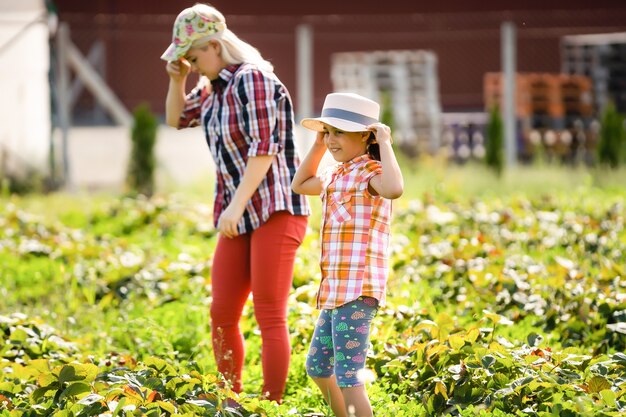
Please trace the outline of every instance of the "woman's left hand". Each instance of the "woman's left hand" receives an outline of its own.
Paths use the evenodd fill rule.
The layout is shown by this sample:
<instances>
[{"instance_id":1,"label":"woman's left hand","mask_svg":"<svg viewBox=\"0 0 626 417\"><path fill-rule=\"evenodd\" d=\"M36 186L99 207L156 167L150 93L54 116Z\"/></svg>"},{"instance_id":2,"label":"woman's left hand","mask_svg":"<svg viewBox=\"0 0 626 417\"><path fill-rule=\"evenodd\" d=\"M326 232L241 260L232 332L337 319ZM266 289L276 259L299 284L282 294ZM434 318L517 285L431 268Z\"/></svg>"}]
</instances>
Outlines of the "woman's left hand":
<instances>
[{"instance_id":1,"label":"woman's left hand","mask_svg":"<svg viewBox=\"0 0 626 417\"><path fill-rule=\"evenodd\" d=\"M239 235L237 225L243 214L243 210L240 209L232 204L230 204L222 213L218 222L218 232L229 238L233 238Z\"/></svg>"}]
</instances>

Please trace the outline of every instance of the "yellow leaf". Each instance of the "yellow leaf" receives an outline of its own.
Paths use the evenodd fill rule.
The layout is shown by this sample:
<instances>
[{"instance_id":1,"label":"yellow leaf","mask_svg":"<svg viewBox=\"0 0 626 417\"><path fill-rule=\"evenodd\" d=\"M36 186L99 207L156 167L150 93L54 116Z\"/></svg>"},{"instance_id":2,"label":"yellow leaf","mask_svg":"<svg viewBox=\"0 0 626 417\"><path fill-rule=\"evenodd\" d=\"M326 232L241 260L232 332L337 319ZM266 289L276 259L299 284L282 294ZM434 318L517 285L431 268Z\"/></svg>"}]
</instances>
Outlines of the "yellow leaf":
<instances>
[{"instance_id":1,"label":"yellow leaf","mask_svg":"<svg viewBox=\"0 0 626 417\"><path fill-rule=\"evenodd\" d=\"M49 361L46 359L35 359L28 362L28 367L36 370L40 372L50 372Z\"/></svg>"},{"instance_id":2,"label":"yellow leaf","mask_svg":"<svg viewBox=\"0 0 626 417\"><path fill-rule=\"evenodd\" d=\"M55 382L59 380L57 377L51 373L41 373L37 378L37 383L41 388L46 387Z\"/></svg>"},{"instance_id":3,"label":"yellow leaf","mask_svg":"<svg viewBox=\"0 0 626 417\"><path fill-rule=\"evenodd\" d=\"M600 390L600 395L605 404L610 407L615 407L616 405L616 401L617 397L616 393L609 389L605 389L601 391Z\"/></svg>"},{"instance_id":4,"label":"yellow leaf","mask_svg":"<svg viewBox=\"0 0 626 417\"><path fill-rule=\"evenodd\" d=\"M457 335L451 335L448 340L451 347L456 350L460 350L465 344L465 341L464 337Z\"/></svg>"},{"instance_id":5,"label":"yellow leaf","mask_svg":"<svg viewBox=\"0 0 626 417\"><path fill-rule=\"evenodd\" d=\"M476 341L480 335L480 330L474 327L469 330L466 335L465 338L469 343L473 343L476 342Z\"/></svg>"},{"instance_id":6,"label":"yellow leaf","mask_svg":"<svg viewBox=\"0 0 626 417\"><path fill-rule=\"evenodd\" d=\"M439 328L437 324L429 320L424 320L419 323L416 327L416 332L418 332L422 330L424 330L428 332L431 338L438 338L439 336Z\"/></svg>"},{"instance_id":7,"label":"yellow leaf","mask_svg":"<svg viewBox=\"0 0 626 417\"><path fill-rule=\"evenodd\" d=\"M428 347L427 353L428 359L430 359L437 354L448 350L447 346L440 344L436 344L438 345L434 345L429 348Z\"/></svg>"},{"instance_id":8,"label":"yellow leaf","mask_svg":"<svg viewBox=\"0 0 626 417\"><path fill-rule=\"evenodd\" d=\"M507 349L501 344L497 342L491 342L489 345L489 350L497 352L506 353L507 351Z\"/></svg>"},{"instance_id":9,"label":"yellow leaf","mask_svg":"<svg viewBox=\"0 0 626 417\"><path fill-rule=\"evenodd\" d=\"M447 391L446 387L443 382L439 381L436 383L435 390L435 394L439 394L443 396L447 401L448 399Z\"/></svg>"}]
</instances>

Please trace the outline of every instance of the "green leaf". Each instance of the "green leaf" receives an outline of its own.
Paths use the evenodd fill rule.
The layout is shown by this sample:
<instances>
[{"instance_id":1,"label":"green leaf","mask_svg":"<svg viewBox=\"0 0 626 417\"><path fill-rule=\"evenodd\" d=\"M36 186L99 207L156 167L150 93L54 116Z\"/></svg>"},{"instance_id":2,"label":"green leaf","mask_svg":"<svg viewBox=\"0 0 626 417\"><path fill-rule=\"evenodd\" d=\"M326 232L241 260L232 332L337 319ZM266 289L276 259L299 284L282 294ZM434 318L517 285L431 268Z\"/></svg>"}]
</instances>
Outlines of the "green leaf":
<instances>
[{"instance_id":1,"label":"green leaf","mask_svg":"<svg viewBox=\"0 0 626 417\"><path fill-rule=\"evenodd\" d=\"M0 392L2 392L15 393L21 391L22 388L19 385L9 381L4 381L6 382L0 382Z\"/></svg>"},{"instance_id":2,"label":"green leaf","mask_svg":"<svg viewBox=\"0 0 626 417\"><path fill-rule=\"evenodd\" d=\"M609 407L616 407L616 401L617 397L616 393L609 389L605 389L601 391L600 392L600 396L605 404Z\"/></svg>"},{"instance_id":3,"label":"green leaf","mask_svg":"<svg viewBox=\"0 0 626 417\"><path fill-rule=\"evenodd\" d=\"M73 363L63 366L59 375L59 381L62 383L77 381L84 381L89 382L93 381L96 377L99 371L98 367L93 364L79 364Z\"/></svg>"},{"instance_id":4,"label":"green leaf","mask_svg":"<svg viewBox=\"0 0 626 417\"><path fill-rule=\"evenodd\" d=\"M22 328L16 328L11 334L9 340L13 342L25 343L28 338L29 337L26 331Z\"/></svg>"},{"instance_id":5,"label":"green leaf","mask_svg":"<svg viewBox=\"0 0 626 417\"><path fill-rule=\"evenodd\" d=\"M93 393L84 397L76 403L79 404L86 405L90 405L96 403L105 399L103 396L95 393Z\"/></svg>"},{"instance_id":6,"label":"green leaf","mask_svg":"<svg viewBox=\"0 0 626 417\"><path fill-rule=\"evenodd\" d=\"M158 404L160 408L167 412L171 414L175 414L176 412L176 408L172 403L165 401L157 401L156 404Z\"/></svg>"},{"instance_id":7,"label":"green leaf","mask_svg":"<svg viewBox=\"0 0 626 417\"><path fill-rule=\"evenodd\" d=\"M581 365L586 361L590 360L592 356L583 355L570 354L567 358L563 359L563 363L565 363L573 365Z\"/></svg>"},{"instance_id":8,"label":"green leaf","mask_svg":"<svg viewBox=\"0 0 626 417\"><path fill-rule=\"evenodd\" d=\"M151 356L144 360L145 365L156 370L160 374L166 375L167 376L176 375L177 373L176 369L171 365L161 358Z\"/></svg>"},{"instance_id":9,"label":"green leaf","mask_svg":"<svg viewBox=\"0 0 626 417\"><path fill-rule=\"evenodd\" d=\"M540 344L543 340L543 336L540 335L536 333L530 333L527 338L527 342L530 347L536 347L540 345Z\"/></svg>"},{"instance_id":10,"label":"green leaf","mask_svg":"<svg viewBox=\"0 0 626 417\"><path fill-rule=\"evenodd\" d=\"M488 369L495 364L496 360L492 355L486 355L481 359L481 363L485 369Z\"/></svg>"},{"instance_id":11,"label":"green leaf","mask_svg":"<svg viewBox=\"0 0 626 417\"><path fill-rule=\"evenodd\" d=\"M502 373L496 373L492 377L498 389L499 388L503 387L508 384L510 380L508 376Z\"/></svg>"},{"instance_id":12,"label":"green leaf","mask_svg":"<svg viewBox=\"0 0 626 417\"><path fill-rule=\"evenodd\" d=\"M56 393L58 389L58 385L59 384L55 383L48 386L35 389L31 395L31 398L34 403L39 403L42 398L49 392L53 392Z\"/></svg>"},{"instance_id":13,"label":"green leaf","mask_svg":"<svg viewBox=\"0 0 626 417\"><path fill-rule=\"evenodd\" d=\"M533 381L533 377L532 376L528 376L526 377L518 378L510 384L511 389L515 390L516 389L524 386L528 384L532 381Z\"/></svg>"},{"instance_id":14,"label":"green leaf","mask_svg":"<svg viewBox=\"0 0 626 417\"><path fill-rule=\"evenodd\" d=\"M71 365L64 365L59 374L59 382L62 384L69 382L82 380L84 377L80 375L77 375L75 366Z\"/></svg>"},{"instance_id":15,"label":"green leaf","mask_svg":"<svg viewBox=\"0 0 626 417\"><path fill-rule=\"evenodd\" d=\"M91 388L89 384L82 382L74 382L69 385L62 393L60 397L60 401L66 397L73 397L91 391Z\"/></svg>"},{"instance_id":16,"label":"green leaf","mask_svg":"<svg viewBox=\"0 0 626 417\"><path fill-rule=\"evenodd\" d=\"M571 381L577 381L581 379L581 376L577 373L573 371L566 369L561 369L563 368L557 370L558 374L570 380Z\"/></svg>"},{"instance_id":17,"label":"green leaf","mask_svg":"<svg viewBox=\"0 0 626 417\"><path fill-rule=\"evenodd\" d=\"M623 352L620 352L613 354L611 357L612 360L617 362L623 365L626 365L626 354L622 353Z\"/></svg>"},{"instance_id":18,"label":"green leaf","mask_svg":"<svg viewBox=\"0 0 626 417\"><path fill-rule=\"evenodd\" d=\"M589 393L598 393L603 390L610 389L611 385L609 381L605 378L601 376L594 376L587 382Z\"/></svg>"}]
</instances>

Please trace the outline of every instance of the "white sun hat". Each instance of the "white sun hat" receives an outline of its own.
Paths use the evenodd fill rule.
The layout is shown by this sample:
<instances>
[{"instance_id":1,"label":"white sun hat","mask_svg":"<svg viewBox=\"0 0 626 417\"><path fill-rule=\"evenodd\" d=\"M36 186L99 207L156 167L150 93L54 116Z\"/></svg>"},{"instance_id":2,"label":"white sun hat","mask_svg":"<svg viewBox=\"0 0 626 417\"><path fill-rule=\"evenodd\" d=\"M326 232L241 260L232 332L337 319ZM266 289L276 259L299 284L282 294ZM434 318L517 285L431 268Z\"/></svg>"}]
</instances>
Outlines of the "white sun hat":
<instances>
[{"instance_id":1,"label":"white sun hat","mask_svg":"<svg viewBox=\"0 0 626 417\"><path fill-rule=\"evenodd\" d=\"M331 93L326 96L322 111L321 116L317 118L306 118L301 121L302 126L311 130L318 131L322 131L325 123L326 124L346 132L356 132L367 131L367 126L379 121L380 105L374 101L360 95L352 93Z\"/></svg>"}]
</instances>

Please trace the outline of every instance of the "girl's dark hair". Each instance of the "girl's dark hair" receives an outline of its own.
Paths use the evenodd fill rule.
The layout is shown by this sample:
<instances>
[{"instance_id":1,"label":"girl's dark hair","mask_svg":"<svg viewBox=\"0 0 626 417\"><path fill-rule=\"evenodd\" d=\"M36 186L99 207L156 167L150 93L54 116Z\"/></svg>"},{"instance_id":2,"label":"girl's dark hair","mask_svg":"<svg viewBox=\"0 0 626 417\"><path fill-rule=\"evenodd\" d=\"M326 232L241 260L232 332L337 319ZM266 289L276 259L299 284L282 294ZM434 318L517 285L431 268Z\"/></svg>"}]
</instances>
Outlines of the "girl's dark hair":
<instances>
[{"instance_id":1,"label":"girl's dark hair","mask_svg":"<svg viewBox=\"0 0 626 417\"><path fill-rule=\"evenodd\" d=\"M379 146L375 141L375 133L370 131L370 135L368 139L367 152L371 158L376 160L379 161L381 160L380 155L380 151Z\"/></svg>"}]
</instances>

